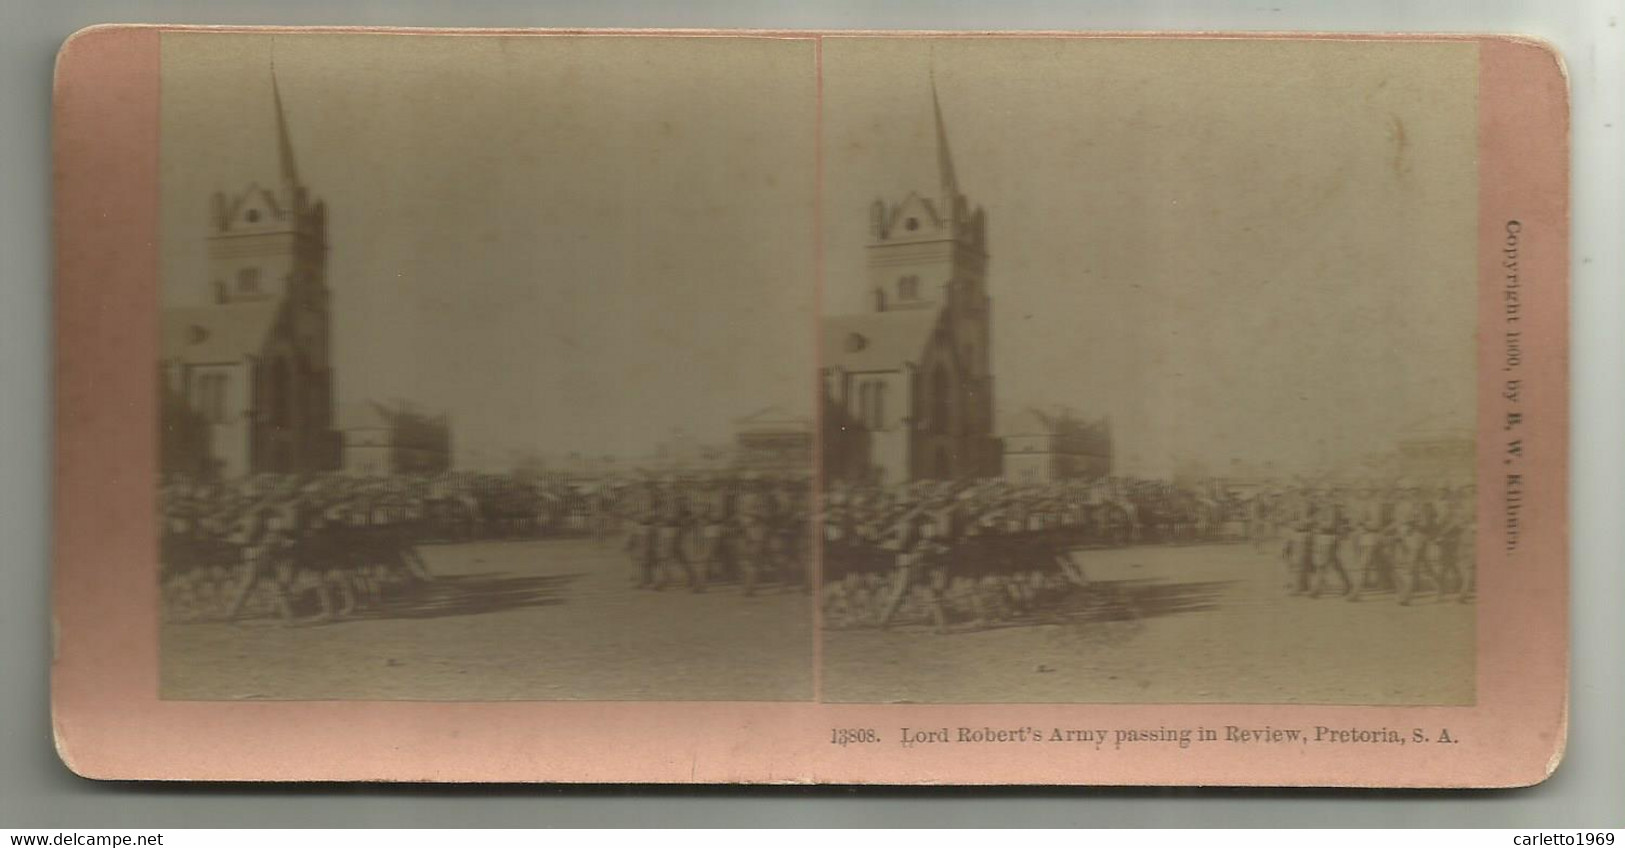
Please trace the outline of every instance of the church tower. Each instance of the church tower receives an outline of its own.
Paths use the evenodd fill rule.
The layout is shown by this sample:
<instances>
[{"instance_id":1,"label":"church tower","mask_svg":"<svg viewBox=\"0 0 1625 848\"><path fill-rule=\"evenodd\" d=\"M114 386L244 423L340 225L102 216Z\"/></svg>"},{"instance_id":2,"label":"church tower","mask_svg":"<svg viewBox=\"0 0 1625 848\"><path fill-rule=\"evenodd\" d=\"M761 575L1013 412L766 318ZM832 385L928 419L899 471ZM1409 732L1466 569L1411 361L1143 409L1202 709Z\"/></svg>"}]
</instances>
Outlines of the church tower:
<instances>
[{"instance_id":1,"label":"church tower","mask_svg":"<svg viewBox=\"0 0 1625 848\"><path fill-rule=\"evenodd\" d=\"M273 72L272 87L280 179L271 187L253 183L233 196L217 191L211 202L208 242L209 274L205 302L220 305L276 301L283 298L310 301L326 299L325 261L326 257L325 204L312 201L300 181L279 86Z\"/></svg>"},{"instance_id":2,"label":"church tower","mask_svg":"<svg viewBox=\"0 0 1625 848\"><path fill-rule=\"evenodd\" d=\"M826 476L887 482L909 479L960 479L998 476L1003 453L994 435L994 383L992 371L991 301L987 288L988 264L986 214L960 191L941 102L933 79L932 103L938 183L935 195L912 191L893 203L879 197L870 205L863 280L868 308L863 314L828 317L824 323L825 444Z\"/></svg>"},{"instance_id":3,"label":"church tower","mask_svg":"<svg viewBox=\"0 0 1625 848\"><path fill-rule=\"evenodd\" d=\"M283 473L325 470L337 467L338 443L333 428L333 391L325 203L312 197L300 178L282 97L273 64L270 78L278 169L275 183L252 182L235 194L216 192L211 199L205 239L207 262L199 306L166 309L163 372L176 404L193 412L199 437L166 450L176 469L232 477L261 472Z\"/></svg>"},{"instance_id":4,"label":"church tower","mask_svg":"<svg viewBox=\"0 0 1625 848\"><path fill-rule=\"evenodd\" d=\"M999 451L988 443L995 423L991 353L991 302L987 289L988 252L985 212L960 190L940 98L933 79L931 89L938 185L935 198L911 192L893 205L877 198L871 206L866 263L871 306L877 312L923 309L938 312L937 336L951 349L928 355L917 378L924 382L914 394L924 406L915 422L925 431L914 461L915 477L985 476L996 475Z\"/></svg>"}]
</instances>

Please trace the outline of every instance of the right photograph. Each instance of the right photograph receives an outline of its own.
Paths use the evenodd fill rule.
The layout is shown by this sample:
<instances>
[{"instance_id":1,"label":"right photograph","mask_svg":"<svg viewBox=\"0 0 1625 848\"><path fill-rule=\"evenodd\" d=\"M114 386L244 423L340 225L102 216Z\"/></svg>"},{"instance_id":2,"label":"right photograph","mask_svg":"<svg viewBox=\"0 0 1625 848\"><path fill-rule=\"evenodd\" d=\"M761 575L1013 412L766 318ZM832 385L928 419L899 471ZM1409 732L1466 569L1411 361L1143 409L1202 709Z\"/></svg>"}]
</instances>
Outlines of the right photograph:
<instances>
[{"instance_id":1,"label":"right photograph","mask_svg":"<svg viewBox=\"0 0 1625 848\"><path fill-rule=\"evenodd\" d=\"M1463 705L1475 702L1478 44L1035 37L853 38L822 39L820 124L820 699L864 703L1185 703Z\"/></svg>"}]
</instances>

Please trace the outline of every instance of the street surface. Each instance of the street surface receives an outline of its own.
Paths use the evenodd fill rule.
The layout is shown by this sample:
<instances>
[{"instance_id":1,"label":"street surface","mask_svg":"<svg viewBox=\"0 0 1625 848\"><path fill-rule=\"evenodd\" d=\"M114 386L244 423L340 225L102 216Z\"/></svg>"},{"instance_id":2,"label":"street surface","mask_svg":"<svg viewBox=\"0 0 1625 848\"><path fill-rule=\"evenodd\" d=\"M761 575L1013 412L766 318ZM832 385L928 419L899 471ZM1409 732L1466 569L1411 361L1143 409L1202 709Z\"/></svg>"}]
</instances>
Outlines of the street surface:
<instances>
[{"instance_id":1,"label":"street surface","mask_svg":"<svg viewBox=\"0 0 1625 848\"><path fill-rule=\"evenodd\" d=\"M633 589L626 556L615 543L565 539L421 546L419 550L438 580L413 594L395 598L386 610L326 623L285 626L267 617L237 623L175 623L162 626L161 693L171 699L678 700L809 700L812 696L812 597L771 587L748 599L733 585L720 585L701 595L675 588L659 592Z\"/></svg>"},{"instance_id":2,"label":"street surface","mask_svg":"<svg viewBox=\"0 0 1625 848\"><path fill-rule=\"evenodd\" d=\"M1426 593L1408 607L1397 606L1392 593L1368 596L1357 604L1333 597L1285 597L1279 559L1242 544L1153 546L1077 552L1087 576L1115 588L1115 595L1051 620L936 635L924 623L892 629L831 629L824 634L823 700L869 702L977 702L1471 704L1474 691L1474 605L1436 601Z\"/></svg>"}]
</instances>

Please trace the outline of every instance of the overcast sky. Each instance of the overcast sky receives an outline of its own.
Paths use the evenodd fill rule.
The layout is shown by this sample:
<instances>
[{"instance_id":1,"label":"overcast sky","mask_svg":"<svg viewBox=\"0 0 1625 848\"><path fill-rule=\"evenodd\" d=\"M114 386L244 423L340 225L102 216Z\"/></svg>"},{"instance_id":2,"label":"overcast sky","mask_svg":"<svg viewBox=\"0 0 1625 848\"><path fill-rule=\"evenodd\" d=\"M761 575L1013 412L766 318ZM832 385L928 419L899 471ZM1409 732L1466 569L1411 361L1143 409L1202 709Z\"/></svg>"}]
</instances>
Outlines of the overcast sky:
<instances>
[{"instance_id":1,"label":"overcast sky","mask_svg":"<svg viewBox=\"0 0 1625 848\"><path fill-rule=\"evenodd\" d=\"M810 416L814 389L816 76L811 43L756 39L542 38L280 35L275 38L277 73L302 179L329 206L337 393L341 402L398 396L453 413L455 441L498 453L513 448L641 454L679 427L703 441L728 440L733 420L773 404ZM277 180L269 36L165 33L163 75L163 278L169 303L195 302L206 289L206 213L211 192Z\"/></svg>"},{"instance_id":2,"label":"overcast sky","mask_svg":"<svg viewBox=\"0 0 1625 848\"><path fill-rule=\"evenodd\" d=\"M935 195L938 186L930 86L933 66L961 189L988 212L994 367L1000 416L1007 418L1025 404L1066 404L1113 419L1120 457L1153 466L1181 457L1203 458L1216 469L1233 458L1297 465L1390 447L1394 433L1424 421L1471 428L1475 415L1476 46L1469 43L1418 43L1050 39L826 40L824 49L826 304L829 312L862 310L868 205L878 194L894 200L911 188Z\"/></svg>"},{"instance_id":3,"label":"overcast sky","mask_svg":"<svg viewBox=\"0 0 1625 848\"><path fill-rule=\"evenodd\" d=\"M822 63L823 219L817 217L818 71L811 42L772 39L277 35L276 68L304 183L329 204L338 400L402 397L451 412L462 445L641 454L678 427L707 442L727 439L732 420L771 404L811 415L819 223L823 237L823 313L861 310L868 202L937 188L929 86L934 67L962 190L989 212L995 368L1001 417L1027 404L1065 404L1113 419L1121 456L1150 466L1185 456L1298 464L1388 447L1395 432L1422 421L1472 427L1476 201L1474 44L1016 39L824 40ZM167 34L164 42L162 254L166 303L196 303L205 291L208 196L277 179L268 35Z\"/></svg>"}]
</instances>

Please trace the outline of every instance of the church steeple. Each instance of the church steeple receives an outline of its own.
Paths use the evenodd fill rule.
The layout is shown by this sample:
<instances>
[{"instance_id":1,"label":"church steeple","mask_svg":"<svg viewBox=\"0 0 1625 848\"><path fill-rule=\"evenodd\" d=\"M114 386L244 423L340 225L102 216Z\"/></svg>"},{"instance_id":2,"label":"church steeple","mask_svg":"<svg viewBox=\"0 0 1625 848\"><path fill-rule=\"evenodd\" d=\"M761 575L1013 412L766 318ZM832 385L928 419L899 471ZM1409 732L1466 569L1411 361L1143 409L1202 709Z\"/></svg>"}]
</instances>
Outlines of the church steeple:
<instances>
[{"instance_id":1,"label":"church steeple","mask_svg":"<svg viewBox=\"0 0 1625 848\"><path fill-rule=\"evenodd\" d=\"M296 163L275 68L273 55L271 70L274 107L278 141L281 187L295 210L302 206L302 188L299 182Z\"/></svg>"},{"instance_id":2,"label":"church steeple","mask_svg":"<svg viewBox=\"0 0 1625 848\"><path fill-rule=\"evenodd\" d=\"M959 194L945 122L935 81L934 70L931 76L931 84L935 124L940 187L940 198L943 214L951 220L957 217L957 207Z\"/></svg>"}]
</instances>

